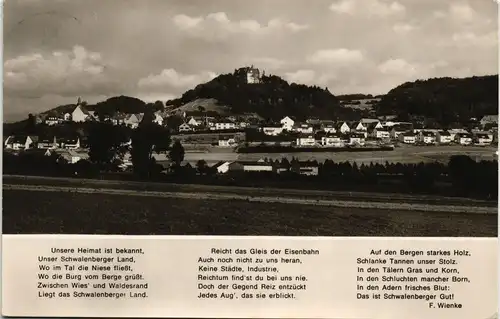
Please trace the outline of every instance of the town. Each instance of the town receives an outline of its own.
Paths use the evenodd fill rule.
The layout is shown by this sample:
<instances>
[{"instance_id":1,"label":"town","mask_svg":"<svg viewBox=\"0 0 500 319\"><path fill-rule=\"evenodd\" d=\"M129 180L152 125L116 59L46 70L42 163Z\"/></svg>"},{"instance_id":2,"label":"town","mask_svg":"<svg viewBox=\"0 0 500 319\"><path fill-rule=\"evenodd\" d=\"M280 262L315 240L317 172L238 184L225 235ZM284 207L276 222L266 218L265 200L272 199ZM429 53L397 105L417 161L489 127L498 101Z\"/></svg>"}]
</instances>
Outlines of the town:
<instances>
[{"instance_id":1,"label":"town","mask_svg":"<svg viewBox=\"0 0 500 319\"><path fill-rule=\"evenodd\" d=\"M268 171L274 169L262 161L243 161L221 162L217 157L217 152L245 152L246 147L251 152L259 152L259 147L267 152L284 152L321 152L377 150L390 150L400 146L473 146L482 147L492 145L497 145L498 115L486 115L478 120L473 118L469 127L440 127L436 125L427 128L423 123L397 121L396 116L385 116L370 118L362 118L357 121L336 121L311 118L301 121L291 116L286 116L272 124L256 115L232 116L221 116L200 110L177 113L163 109L153 113L152 122L169 130L173 140L181 141L187 152L195 152L199 148L214 152L212 161L219 173L227 172L230 168L237 167L246 171ZM72 112L64 114L60 117L47 117L35 116L36 125L52 127L68 126L74 130L65 136L10 135L4 138L4 149L13 154L29 151L43 152L47 156L56 155L67 162L74 163L89 158L89 148L85 135L77 132L78 125L84 123L89 124L102 122L127 128L131 130L137 129L144 117L144 113L134 114L125 114L121 113L110 116L100 117L87 109L86 104L79 98ZM132 166L129 152L123 156L121 167L126 170ZM170 117L178 117L177 125L168 125ZM160 154L154 154L156 158L167 162L167 156ZM308 168L301 171L311 173ZM130 141L123 145L131 145Z\"/></svg>"}]
</instances>

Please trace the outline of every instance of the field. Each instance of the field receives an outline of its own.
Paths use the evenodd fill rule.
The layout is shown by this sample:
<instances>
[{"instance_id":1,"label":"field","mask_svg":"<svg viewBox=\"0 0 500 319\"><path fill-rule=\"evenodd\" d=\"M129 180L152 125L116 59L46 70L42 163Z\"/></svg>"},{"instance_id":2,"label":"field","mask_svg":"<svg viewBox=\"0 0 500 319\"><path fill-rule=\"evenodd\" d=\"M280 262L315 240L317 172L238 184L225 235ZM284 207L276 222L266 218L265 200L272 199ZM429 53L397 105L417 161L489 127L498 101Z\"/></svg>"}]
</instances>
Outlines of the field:
<instances>
[{"instance_id":1,"label":"field","mask_svg":"<svg viewBox=\"0 0 500 319\"><path fill-rule=\"evenodd\" d=\"M154 185L147 190L138 191L142 187L132 183L119 189L111 183L97 182L93 185L88 182L61 181L60 184L73 185L65 190L51 190L49 184L55 184L54 180L47 179L46 185L37 180L39 190L19 189L8 189L9 185L19 187L33 187L19 180L18 184L4 177L3 203L3 233L38 233L164 235L271 235L294 236L476 236L497 236L497 217L495 203L486 204L470 200L456 201L469 213L434 210L422 211L396 209L398 202L434 202L435 198L396 198L392 209L381 209L381 202L391 202L382 196L378 201L371 202L366 199L375 195L366 194L363 201L369 205L357 207L338 207L311 203L322 198L340 196L318 192L304 193L293 191L282 194L289 200L258 200L257 196L272 198L273 190L257 190L246 199L240 196L246 190L234 188L233 193L214 190L211 195L200 186L177 191L165 197L166 190ZM488 209L491 213L481 213L478 205ZM451 199L443 199L448 205L452 205ZM88 187L87 191L77 191L82 187ZM144 196L150 190L150 195Z\"/></svg>"},{"instance_id":2,"label":"field","mask_svg":"<svg viewBox=\"0 0 500 319\"><path fill-rule=\"evenodd\" d=\"M253 160L258 160L264 158L280 159L284 157L291 159L295 157L301 160L316 160L322 162L328 158L336 162L346 162L344 161L356 162L358 165L363 164L378 163L383 164L387 162L392 163L414 163L440 161L440 162L447 163L451 155L465 155L469 156L475 160L491 160L496 159L495 153L498 149L493 147L463 146L453 145L448 146L405 146L397 147L394 151L372 152L310 153L276 153L268 154L264 153L256 154L239 154L235 153L230 149L225 150L218 147L212 151L208 150L205 152L186 152L185 156L185 160L191 163L195 163L202 158L209 163L214 163L220 161Z\"/></svg>"}]
</instances>

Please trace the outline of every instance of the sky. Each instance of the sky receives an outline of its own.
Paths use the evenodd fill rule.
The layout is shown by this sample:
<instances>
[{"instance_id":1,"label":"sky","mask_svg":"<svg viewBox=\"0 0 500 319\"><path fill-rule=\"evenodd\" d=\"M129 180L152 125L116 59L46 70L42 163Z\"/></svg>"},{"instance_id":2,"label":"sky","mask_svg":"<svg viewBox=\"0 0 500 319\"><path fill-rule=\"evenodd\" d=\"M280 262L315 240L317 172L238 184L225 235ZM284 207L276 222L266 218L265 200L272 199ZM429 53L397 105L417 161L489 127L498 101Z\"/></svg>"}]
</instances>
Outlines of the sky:
<instances>
[{"instance_id":1,"label":"sky","mask_svg":"<svg viewBox=\"0 0 500 319\"><path fill-rule=\"evenodd\" d=\"M116 95L135 96L147 102L164 101L180 96L184 92L221 74L233 72L237 68L253 65L269 74L275 74L291 82L327 87L334 95L354 93L383 94L404 82L435 77L462 77L498 74L498 4L492 0L185 0L7 0L3 5L4 31L3 74L4 122L10 122L26 118L29 113L38 113L62 104L75 103L79 96L91 104Z\"/></svg>"}]
</instances>

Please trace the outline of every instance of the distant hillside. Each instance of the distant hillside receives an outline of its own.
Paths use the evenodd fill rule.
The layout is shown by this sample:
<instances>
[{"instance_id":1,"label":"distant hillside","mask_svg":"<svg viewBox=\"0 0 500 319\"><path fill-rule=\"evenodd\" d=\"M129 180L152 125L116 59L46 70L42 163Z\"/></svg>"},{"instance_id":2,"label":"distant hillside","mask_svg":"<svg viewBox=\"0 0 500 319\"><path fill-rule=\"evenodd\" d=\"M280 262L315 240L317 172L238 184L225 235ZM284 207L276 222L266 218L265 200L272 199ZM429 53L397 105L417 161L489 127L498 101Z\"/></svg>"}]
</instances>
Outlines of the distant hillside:
<instances>
[{"instance_id":1,"label":"distant hillside","mask_svg":"<svg viewBox=\"0 0 500 319\"><path fill-rule=\"evenodd\" d=\"M429 118L433 118L442 123L460 122L464 122L473 117L478 118L487 114L498 114L498 75L486 76L463 78L459 79L446 77L447 78L436 78L405 83L393 89L387 94L383 96L381 100L376 106L377 113L382 115L391 114L396 114L401 117L424 116Z\"/></svg>"},{"instance_id":2,"label":"distant hillside","mask_svg":"<svg viewBox=\"0 0 500 319\"><path fill-rule=\"evenodd\" d=\"M219 105L227 106L232 114L255 113L265 118L278 119L286 115L290 115L302 119L312 116L332 119L352 116L356 111L349 108L341 108L338 99L326 89L287 82L281 78L273 75L261 77L261 83L255 84L247 84L246 78L248 68L241 68L236 70L231 74L223 74L206 83L201 84L186 92L178 99L172 100L166 103L179 107L199 99L215 99Z\"/></svg>"},{"instance_id":3,"label":"distant hillside","mask_svg":"<svg viewBox=\"0 0 500 319\"><path fill-rule=\"evenodd\" d=\"M218 101L214 99L197 99L187 103L175 108L175 109L169 111L169 113L180 115L184 112L198 112L196 111L205 112L216 112L221 115L230 113L230 108L223 105L219 105Z\"/></svg>"}]
</instances>

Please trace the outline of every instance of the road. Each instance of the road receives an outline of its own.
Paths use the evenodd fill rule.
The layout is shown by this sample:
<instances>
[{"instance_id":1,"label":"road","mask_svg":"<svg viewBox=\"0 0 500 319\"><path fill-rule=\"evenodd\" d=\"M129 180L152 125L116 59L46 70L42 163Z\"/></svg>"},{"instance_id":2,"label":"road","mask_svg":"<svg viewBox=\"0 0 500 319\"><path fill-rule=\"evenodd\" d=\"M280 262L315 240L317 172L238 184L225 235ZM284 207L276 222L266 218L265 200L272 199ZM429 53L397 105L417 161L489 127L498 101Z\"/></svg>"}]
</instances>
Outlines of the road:
<instances>
[{"instance_id":1,"label":"road","mask_svg":"<svg viewBox=\"0 0 500 319\"><path fill-rule=\"evenodd\" d=\"M498 214L498 202L446 197L372 193L327 191L278 189L181 184L138 182L42 177L3 175L3 189L8 190L17 190L30 191L96 193L115 195L166 198L200 199L207 200L243 200L252 202L271 203L285 203L299 205L314 205L334 207L392 210L459 213L466 214Z\"/></svg>"}]
</instances>

